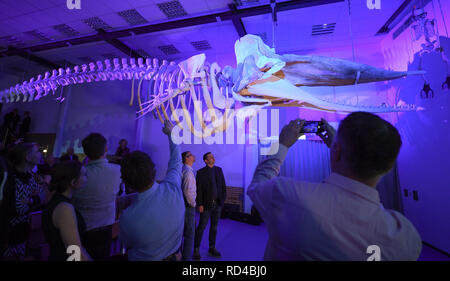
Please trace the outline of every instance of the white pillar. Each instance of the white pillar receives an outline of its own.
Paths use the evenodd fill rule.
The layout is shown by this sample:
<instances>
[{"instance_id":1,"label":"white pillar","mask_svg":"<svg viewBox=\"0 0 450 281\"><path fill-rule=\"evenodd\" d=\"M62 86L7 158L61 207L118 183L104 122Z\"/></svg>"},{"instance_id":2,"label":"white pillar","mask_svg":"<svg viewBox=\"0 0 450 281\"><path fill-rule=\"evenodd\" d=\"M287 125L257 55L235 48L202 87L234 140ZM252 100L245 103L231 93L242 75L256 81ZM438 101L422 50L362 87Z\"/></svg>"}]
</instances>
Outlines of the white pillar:
<instances>
[{"instance_id":1,"label":"white pillar","mask_svg":"<svg viewBox=\"0 0 450 281\"><path fill-rule=\"evenodd\" d=\"M58 157L61 155L62 151L64 136L64 131L67 118L67 112L69 107L72 88L72 85L70 85L66 87L61 87L60 91L65 91L64 95L62 95L66 98L64 100L59 108L58 120L58 124L56 134L55 142L53 150L53 156Z\"/></svg>"}]
</instances>

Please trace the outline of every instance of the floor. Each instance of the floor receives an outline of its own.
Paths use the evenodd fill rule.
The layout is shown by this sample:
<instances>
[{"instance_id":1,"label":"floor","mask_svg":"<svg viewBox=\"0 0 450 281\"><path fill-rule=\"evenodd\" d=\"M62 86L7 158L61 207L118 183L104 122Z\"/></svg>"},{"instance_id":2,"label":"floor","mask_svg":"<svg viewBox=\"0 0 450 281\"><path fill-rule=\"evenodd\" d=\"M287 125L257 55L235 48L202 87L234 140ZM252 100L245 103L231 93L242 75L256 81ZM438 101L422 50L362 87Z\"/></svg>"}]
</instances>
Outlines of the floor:
<instances>
[{"instance_id":1,"label":"floor","mask_svg":"<svg viewBox=\"0 0 450 281\"><path fill-rule=\"evenodd\" d=\"M268 239L268 234L264 224L256 226L228 219L221 219L219 223L216 241L216 249L221 252L222 256L221 258L215 258L208 255L208 246L209 224L205 230L200 248L201 260L210 261L259 261L263 259L265 247ZM418 261L450 261L450 257L424 245Z\"/></svg>"},{"instance_id":2,"label":"floor","mask_svg":"<svg viewBox=\"0 0 450 281\"><path fill-rule=\"evenodd\" d=\"M268 239L268 234L264 224L257 226L244 223L228 219L220 219L216 239L216 249L222 254L222 258L215 258L208 255L209 243L209 223L204 232L200 249L202 260L211 261L259 261L263 259L265 247ZM198 216L196 220L198 223Z\"/></svg>"}]
</instances>

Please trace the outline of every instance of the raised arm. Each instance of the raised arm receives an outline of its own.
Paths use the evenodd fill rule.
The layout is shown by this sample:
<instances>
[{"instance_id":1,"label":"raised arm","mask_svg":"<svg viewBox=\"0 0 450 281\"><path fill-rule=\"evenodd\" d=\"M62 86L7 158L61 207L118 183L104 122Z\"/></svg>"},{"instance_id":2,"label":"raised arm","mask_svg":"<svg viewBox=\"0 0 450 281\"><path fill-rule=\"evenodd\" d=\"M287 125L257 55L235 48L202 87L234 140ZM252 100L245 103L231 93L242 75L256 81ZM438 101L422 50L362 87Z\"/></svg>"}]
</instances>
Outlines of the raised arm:
<instances>
[{"instance_id":1,"label":"raised arm","mask_svg":"<svg viewBox=\"0 0 450 281\"><path fill-rule=\"evenodd\" d=\"M163 130L164 134L168 136L169 140L170 152L170 156L168 165L168 169L165 177L163 181L170 183L170 186L176 189L176 193L177 192L181 193L182 163L181 154L179 146L174 143L171 138L171 133L173 128L173 124L169 121L165 119Z\"/></svg>"}]
</instances>

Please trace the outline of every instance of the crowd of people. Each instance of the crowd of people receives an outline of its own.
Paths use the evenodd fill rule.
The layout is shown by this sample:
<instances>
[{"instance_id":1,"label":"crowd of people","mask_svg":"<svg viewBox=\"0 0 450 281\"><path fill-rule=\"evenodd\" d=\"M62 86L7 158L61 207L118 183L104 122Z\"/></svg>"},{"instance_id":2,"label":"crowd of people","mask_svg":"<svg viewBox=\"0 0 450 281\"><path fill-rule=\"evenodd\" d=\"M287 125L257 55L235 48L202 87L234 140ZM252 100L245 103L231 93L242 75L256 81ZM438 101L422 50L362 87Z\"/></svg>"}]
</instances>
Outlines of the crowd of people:
<instances>
[{"instance_id":1,"label":"crowd of people","mask_svg":"<svg viewBox=\"0 0 450 281\"><path fill-rule=\"evenodd\" d=\"M115 200L118 193L121 181L120 176L120 166L108 162L105 157L106 149L106 139L100 134L91 134L83 140L83 149L88 160L83 164L75 153L73 147L69 147L58 160L51 153L43 157L39 149L39 144L33 143L21 142L0 150L0 260L23 260L29 258L27 244L30 237L31 225L31 212L42 211L42 230L50 249L49 260L63 260L67 258L66 251L67 245L79 245L82 253L81 260L105 260L109 258L111 242L111 225L115 220ZM89 189L83 188L89 184Z\"/></svg>"},{"instance_id":2,"label":"crowd of people","mask_svg":"<svg viewBox=\"0 0 450 281\"><path fill-rule=\"evenodd\" d=\"M82 261L98 261L111 259L112 227L116 218L116 199L122 184L137 193L137 199L119 216L119 238L126 251L124 258L131 261L158 261L201 260L200 247L204 230L210 220L208 255L221 258L221 254L216 248L216 236L221 212L226 196L225 176L221 168L216 166L213 153L208 152L203 155L205 166L194 173L195 156L189 150L181 153L179 145L174 144L171 139L172 124L166 120L162 132L167 135L170 151L168 167L165 177L160 181L156 181L156 165L146 152L128 150L126 140L121 140L116 154L119 166L106 160L107 142L102 134L92 133L83 139L82 144L87 161L82 165L71 148L57 163L50 154L39 168L40 180L32 171L41 158L36 144L22 143L9 149L1 166L7 175L2 176L2 198L0 209L0 258L22 260L26 258L26 245L30 229L30 213L36 206L43 205L42 228L50 249L49 260L68 260L67 248L72 245L79 246ZM322 119L324 131L318 133L330 150L332 175L320 183L308 183L278 176L280 168L289 149L300 137L304 120L293 120L282 129L279 138L280 147L278 153L262 161L256 168L248 193L268 229L269 237L264 256L264 260L367 260L367 246L376 245L381 249L381 260L417 260L421 250L421 239L413 225L399 212L384 209L380 202L376 186L382 176L393 167L401 147L401 138L394 126L377 116L369 113L356 112L347 116L340 124L337 131ZM194 222L196 210L200 214L199 223Z\"/></svg>"}]
</instances>

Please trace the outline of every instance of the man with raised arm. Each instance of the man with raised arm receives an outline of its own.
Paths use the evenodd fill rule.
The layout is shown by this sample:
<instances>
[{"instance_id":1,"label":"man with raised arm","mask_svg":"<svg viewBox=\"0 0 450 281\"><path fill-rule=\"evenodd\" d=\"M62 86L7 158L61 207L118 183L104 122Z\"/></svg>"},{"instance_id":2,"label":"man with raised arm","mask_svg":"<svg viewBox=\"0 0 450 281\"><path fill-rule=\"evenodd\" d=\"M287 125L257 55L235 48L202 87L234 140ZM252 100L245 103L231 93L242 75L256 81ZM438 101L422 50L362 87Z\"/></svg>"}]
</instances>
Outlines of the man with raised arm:
<instances>
[{"instance_id":1,"label":"man with raised arm","mask_svg":"<svg viewBox=\"0 0 450 281\"><path fill-rule=\"evenodd\" d=\"M181 260L180 248L183 234L185 207L183 195L181 188L182 168L181 155L179 146L173 143L171 139L172 124L167 119L164 125L163 132L168 136L170 148L170 158L167 173L164 179L159 184L155 180L156 171L154 163L146 153L139 151L135 151L125 156L121 164L121 172L124 183L139 193L137 200L123 212L119 220L120 230L119 238L128 251L128 259L132 261L168 261Z\"/></svg>"}]
</instances>

